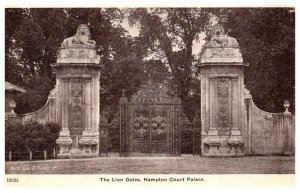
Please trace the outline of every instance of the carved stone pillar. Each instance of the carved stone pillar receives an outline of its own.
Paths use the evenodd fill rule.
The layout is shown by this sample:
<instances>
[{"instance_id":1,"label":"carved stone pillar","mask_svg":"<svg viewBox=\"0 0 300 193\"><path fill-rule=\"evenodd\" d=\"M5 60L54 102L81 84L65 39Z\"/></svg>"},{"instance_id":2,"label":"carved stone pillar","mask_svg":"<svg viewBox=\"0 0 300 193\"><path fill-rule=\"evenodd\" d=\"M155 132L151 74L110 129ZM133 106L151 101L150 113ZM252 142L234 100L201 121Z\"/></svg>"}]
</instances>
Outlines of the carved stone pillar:
<instances>
[{"instance_id":1,"label":"carved stone pillar","mask_svg":"<svg viewBox=\"0 0 300 193\"><path fill-rule=\"evenodd\" d=\"M87 25L79 25L76 35L68 38L63 41L62 46L59 50L56 63L51 66L56 69L56 90L56 110L52 112L56 112L56 119L58 123L61 123L62 127L59 137L56 142L60 147L60 151L59 158L72 158L97 157L99 152L99 133L98 131L100 106L99 99L100 70L99 57L96 53L95 42L89 39L89 30Z\"/></svg>"},{"instance_id":2,"label":"carved stone pillar","mask_svg":"<svg viewBox=\"0 0 300 193\"><path fill-rule=\"evenodd\" d=\"M95 152L99 152L100 142L100 132L99 134L100 126L100 73L101 72L97 73L95 79L94 78L95 84L95 95L94 93L95 99L94 97L95 103L94 102L95 112L95 122L94 120L95 125L93 129L93 131L94 135L99 136L99 140L96 146Z\"/></svg>"},{"instance_id":3,"label":"carved stone pillar","mask_svg":"<svg viewBox=\"0 0 300 193\"><path fill-rule=\"evenodd\" d=\"M89 79L85 79L84 88L84 94L85 92L84 99L84 118L85 116L84 128L81 139L79 141L83 148L83 152L85 155L85 157L93 157L98 155L97 152L92 152L92 146L94 146L98 145L98 138L99 136L94 134L92 127L95 126L94 113L95 113L93 109L97 107L92 107L93 104L94 106L93 94L95 93L91 92L94 90L93 81L94 80Z\"/></svg>"},{"instance_id":4,"label":"carved stone pillar","mask_svg":"<svg viewBox=\"0 0 300 193\"><path fill-rule=\"evenodd\" d=\"M56 95L57 91L56 90L56 86L54 89L50 91L50 94L48 98L49 100L49 122L57 122L56 117L57 117L56 114Z\"/></svg>"},{"instance_id":5,"label":"carved stone pillar","mask_svg":"<svg viewBox=\"0 0 300 193\"><path fill-rule=\"evenodd\" d=\"M59 138L56 141L57 145L58 143L61 148L60 149L60 153L58 154L58 158L68 158L71 156L70 151L70 145L72 144L72 140L70 137L70 132L68 126L68 101L69 103L68 96L68 81L65 79L63 79L61 86L60 84L61 94L60 98L62 109L62 129L60 132Z\"/></svg>"},{"instance_id":6,"label":"carved stone pillar","mask_svg":"<svg viewBox=\"0 0 300 193\"><path fill-rule=\"evenodd\" d=\"M226 34L221 26L217 24L213 29L211 41L206 44L203 51L200 64L198 66L200 70L201 82L201 107L202 137L202 156L215 157L222 156L239 156L244 154L243 149L245 126L244 83L244 71L243 59L237 42L235 38L230 37Z\"/></svg>"}]
</instances>

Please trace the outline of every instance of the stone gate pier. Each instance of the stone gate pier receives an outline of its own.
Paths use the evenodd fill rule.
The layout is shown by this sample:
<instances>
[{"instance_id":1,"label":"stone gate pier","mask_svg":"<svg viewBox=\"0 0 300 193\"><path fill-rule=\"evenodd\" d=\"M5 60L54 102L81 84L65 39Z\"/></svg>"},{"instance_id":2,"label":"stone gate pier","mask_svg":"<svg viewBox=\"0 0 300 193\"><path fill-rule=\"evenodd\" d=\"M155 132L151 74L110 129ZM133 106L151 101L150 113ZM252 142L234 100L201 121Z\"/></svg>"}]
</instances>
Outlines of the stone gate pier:
<instances>
[{"instance_id":1,"label":"stone gate pier","mask_svg":"<svg viewBox=\"0 0 300 193\"><path fill-rule=\"evenodd\" d=\"M245 108L243 98L244 100L244 68L243 59L236 39L225 34L222 26L216 25L213 32L210 42L205 45L204 50L202 54L201 61L199 65L201 78L201 111L202 133L202 152L203 156L217 157L220 156L240 156L244 155L243 146L244 148L244 141L243 134L245 131Z\"/></svg>"},{"instance_id":2,"label":"stone gate pier","mask_svg":"<svg viewBox=\"0 0 300 193\"><path fill-rule=\"evenodd\" d=\"M99 150L99 134L98 130L99 120L100 100L99 102L100 80L100 70L99 57L96 53L94 41L89 39L89 28L85 25L80 25L75 36L65 39L58 53L57 63L53 64L52 66L56 71L56 86L54 91L55 98L53 106L56 110L52 111L57 123L61 123L62 127L59 137L56 142L60 147L60 152L58 155L59 158L66 158L97 157Z\"/></svg>"},{"instance_id":3,"label":"stone gate pier","mask_svg":"<svg viewBox=\"0 0 300 193\"><path fill-rule=\"evenodd\" d=\"M288 110L290 105L288 101L284 102L285 113L270 113L262 110L255 106L250 93L245 87L244 82L244 65L242 56L237 40L224 33L223 27L217 24L214 27L211 39L204 47L199 65L201 80L201 122L202 124L201 141L202 156L207 157L233 157L247 155L294 155L295 151L295 122L294 124L295 117Z\"/></svg>"}]
</instances>

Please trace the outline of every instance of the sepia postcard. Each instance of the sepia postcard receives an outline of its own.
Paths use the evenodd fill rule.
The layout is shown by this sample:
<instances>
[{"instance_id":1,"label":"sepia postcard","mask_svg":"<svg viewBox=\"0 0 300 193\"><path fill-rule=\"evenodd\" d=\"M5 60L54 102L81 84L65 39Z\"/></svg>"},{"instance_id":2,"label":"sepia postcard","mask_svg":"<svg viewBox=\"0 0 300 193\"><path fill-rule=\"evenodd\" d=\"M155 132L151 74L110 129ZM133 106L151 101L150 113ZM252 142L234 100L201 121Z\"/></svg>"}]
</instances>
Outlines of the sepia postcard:
<instances>
[{"instance_id":1,"label":"sepia postcard","mask_svg":"<svg viewBox=\"0 0 300 193\"><path fill-rule=\"evenodd\" d=\"M143 6L133 7L98 6L93 7L77 6L46 7L27 6L5 6L5 52L4 56L5 76L5 145L5 187L132 187L212 187L216 186L263 187L295 187L295 6L218 7L201 5L189 6Z\"/></svg>"}]
</instances>

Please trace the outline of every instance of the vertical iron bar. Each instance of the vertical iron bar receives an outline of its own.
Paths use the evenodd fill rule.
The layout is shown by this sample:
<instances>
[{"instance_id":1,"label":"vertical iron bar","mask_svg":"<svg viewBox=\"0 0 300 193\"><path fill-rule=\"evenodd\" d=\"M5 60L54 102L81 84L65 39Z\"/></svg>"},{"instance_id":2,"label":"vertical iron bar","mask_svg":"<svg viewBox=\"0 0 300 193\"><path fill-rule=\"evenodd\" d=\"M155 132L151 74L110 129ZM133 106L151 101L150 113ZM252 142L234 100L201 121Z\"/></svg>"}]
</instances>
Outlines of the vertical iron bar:
<instances>
[{"instance_id":1,"label":"vertical iron bar","mask_svg":"<svg viewBox=\"0 0 300 193\"><path fill-rule=\"evenodd\" d=\"M47 152L48 151L44 150L44 160L48 159L47 158Z\"/></svg>"},{"instance_id":2,"label":"vertical iron bar","mask_svg":"<svg viewBox=\"0 0 300 193\"><path fill-rule=\"evenodd\" d=\"M172 129L171 133L172 139L172 152L171 154L173 157L174 153L174 129L175 131L174 124L174 113L175 115L174 109L174 105L172 105Z\"/></svg>"},{"instance_id":3,"label":"vertical iron bar","mask_svg":"<svg viewBox=\"0 0 300 193\"><path fill-rule=\"evenodd\" d=\"M179 105L177 105L179 109L178 125L177 135L178 133L179 137L177 146L178 148L178 153L181 157L181 106Z\"/></svg>"},{"instance_id":4,"label":"vertical iron bar","mask_svg":"<svg viewBox=\"0 0 300 193\"><path fill-rule=\"evenodd\" d=\"M32 158L32 151L30 149L29 154L29 159L31 162Z\"/></svg>"},{"instance_id":5,"label":"vertical iron bar","mask_svg":"<svg viewBox=\"0 0 300 193\"><path fill-rule=\"evenodd\" d=\"M106 157L108 157L108 142L109 139L108 135L109 137L108 132L108 124L107 124L104 129L105 129L105 147Z\"/></svg>"},{"instance_id":6,"label":"vertical iron bar","mask_svg":"<svg viewBox=\"0 0 300 193\"><path fill-rule=\"evenodd\" d=\"M127 116L128 112L127 107L128 107L126 103L125 105L125 148L126 156L130 156L130 150L128 148L128 140L129 142L128 137L128 128L129 130L128 125L128 120L127 118L128 114Z\"/></svg>"},{"instance_id":7,"label":"vertical iron bar","mask_svg":"<svg viewBox=\"0 0 300 193\"><path fill-rule=\"evenodd\" d=\"M193 137L193 158L195 155L195 125L196 124L192 123L192 127Z\"/></svg>"},{"instance_id":8,"label":"vertical iron bar","mask_svg":"<svg viewBox=\"0 0 300 193\"><path fill-rule=\"evenodd\" d=\"M12 159L12 153L10 149L9 151L9 161L13 160Z\"/></svg>"},{"instance_id":9,"label":"vertical iron bar","mask_svg":"<svg viewBox=\"0 0 300 193\"><path fill-rule=\"evenodd\" d=\"M119 130L120 128L119 133L119 156L122 156L122 149L121 151L122 147L122 117L121 119L122 115L122 108L121 110L122 106L123 105L119 104L119 126L120 126Z\"/></svg>"},{"instance_id":10,"label":"vertical iron bar","mask_svg":"<svg viewBox=\"0 0 300 193\"><path fill-rule=\"evenodd\" d=\"M150 134L149 138L150 142L150 157L152 154L152 108L151 107L153 106L149 105L150 115L150 125L149 126L150 130Z\"/></svg>"},{"instance_id":11,"label":"vertical iron bar","mask_svg":"<svg viewBox=\"0 0 300 193\"><path fill-rule=\"evenodd\" d=\"M56 151L54 147L53 152L53 159L57 158L56 157Z\"/></svg>"},{"instance_id":12,"label":"vertical iron bar","mask_svg":"<svg viewBox=\"0 0 300 193\"><path fill-rule=\"evenodd\" d=\"M103 144L102 146L103 141L102 143L103 139L102 134L100 133L104 133L102 131L103 125L100 123L99 129L100 127L99 132L99 147L98 154L99 152L99 157L101 157L102 148ZM100 118L101 120L101 117Z\"/></svg>"},{"instance_id":13,"label":"vertical iron bar","mask_svg":"<svg viewBox=\"0 0 300 193\"><path fill-rule=\"evenodd\" d=\"M169 115L168 113L165 115L170 118L166 119L168 120L167 137L167 151L169 157L171 153L171 151L170 153L171 141L170 134L172 126L172 107L172 105L170 109L168 105L169 110ZM171 121L171 124L168 123L170 123ZM167 110L166 113L167 112L168 112Z\"/></svg>"},{"instance_id":14,"label":"vertical iron bar","mask_svg":"<svg viewBox=\"0 0 300 193\"><path fill-rule=\"evenodd\" d=\"M200 118L199 130L200 134L199 132L199 137L200 149L199 154L200 152L200 156L202 156L202 146L203 148L202 143L202 123Z\"/></svg>"}]
</instances>

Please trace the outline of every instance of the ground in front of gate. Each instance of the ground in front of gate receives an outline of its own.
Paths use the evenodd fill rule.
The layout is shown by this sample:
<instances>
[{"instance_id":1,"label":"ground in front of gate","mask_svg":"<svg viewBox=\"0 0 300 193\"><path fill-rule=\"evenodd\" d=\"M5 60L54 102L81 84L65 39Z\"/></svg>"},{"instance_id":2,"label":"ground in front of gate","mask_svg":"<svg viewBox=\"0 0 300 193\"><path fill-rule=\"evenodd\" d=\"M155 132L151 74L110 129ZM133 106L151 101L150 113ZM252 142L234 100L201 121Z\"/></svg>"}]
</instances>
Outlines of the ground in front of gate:
<instances>
[{"instance_id":1,"label":"ground in front of gate","mask_svg":"<svg viewBox=\"0 0 300 193\"><path fill-rule=\"evenodd\" d=\"M287 156L257 156L233 158L208 158L188 156L184 155L180 157L103 157L91 159L46 160L44 161L23 161L5 162L5 170L6 174L295 174L295 158Z\"/></svg>"}]
</instances>

